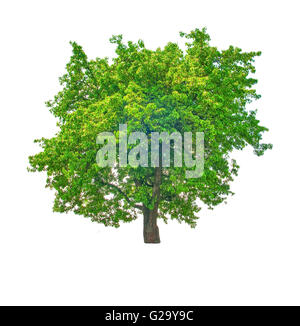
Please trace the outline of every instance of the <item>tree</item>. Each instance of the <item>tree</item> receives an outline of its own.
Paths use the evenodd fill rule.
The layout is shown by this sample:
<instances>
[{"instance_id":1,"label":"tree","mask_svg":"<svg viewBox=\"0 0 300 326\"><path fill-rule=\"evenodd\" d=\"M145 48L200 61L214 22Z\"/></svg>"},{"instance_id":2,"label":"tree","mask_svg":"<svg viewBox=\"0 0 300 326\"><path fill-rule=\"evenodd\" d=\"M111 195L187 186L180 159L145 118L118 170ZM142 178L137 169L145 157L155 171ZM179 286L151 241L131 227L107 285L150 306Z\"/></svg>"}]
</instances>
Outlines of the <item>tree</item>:
<instances>
[{"instance_id":1,"label":"tree","mask_svg":"<svg viewBox=\"0 0 300 326\"><path fill-rule=\"evenodd\" d=\"M252 146L256 155L260 156L273 145L262 143L262 133L269 129L260 125L255 111L246 109L247 104L260 97L252 86L258 81L250 76L255 72L254 59L261 52L244 52L239 48L231 46L225 51L209 45L210 38L205 29L195 29L188 34L180 32L180 36L186 39L184 51L175 43L169 43L162 49L150 50L145 48L143 41L123 43L121 35L111 37L110 42L116 45L116 56L110 64L108 58L89 60L80 45L72 42L73 53L66 67L66 74L59 79L62 89L47 105L58 121L59 132L52 138L35 140L42 148L42 152L29 157L30 171L47 171L46 187L56 189L53 211L60 212L72 211L108 226L119 227L121 221L128 222L135 220L141 212L144 219L144 243L160 243L157 219L160 218L166 222L172 218L195 227L200 209L199 200L210 208L220 204L231 194L230 183L237 174L239 166L231 157L234 150L241 150L248 145ZM107 130L118 136L119 124L127 124L128 132L141 131L149 136L151 132L205 132L204 172L200 178L185 178L186 167L164 167L160 164L156 167L129 166L99 167L96 162L96 155L100 146L96 142L97 134ZM117 150L117 161L120 154Z\"/></svg>"}]
</instances>

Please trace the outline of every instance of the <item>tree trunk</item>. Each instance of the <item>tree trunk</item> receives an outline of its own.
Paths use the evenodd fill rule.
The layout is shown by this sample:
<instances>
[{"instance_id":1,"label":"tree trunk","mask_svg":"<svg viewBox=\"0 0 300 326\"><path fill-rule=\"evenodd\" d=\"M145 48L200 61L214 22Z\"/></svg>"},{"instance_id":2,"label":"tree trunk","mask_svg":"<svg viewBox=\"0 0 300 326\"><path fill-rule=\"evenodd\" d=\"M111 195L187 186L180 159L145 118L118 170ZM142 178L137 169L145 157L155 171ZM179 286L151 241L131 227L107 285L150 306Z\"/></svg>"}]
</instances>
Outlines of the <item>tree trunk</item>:
<instances>
[{"instance_id":1,"label":"tree trunk","mask_svg":"<svg viewBox=\"0 0 300 326\"><path fill-rule=\"evenodd\" d=\"M145 207L144 207L143 211L144 219L144 227L143 231L144 239L144 243L160 243L159 230L158 226L157 225L157 212L156 212Z\"/></svg>"},{"instance_id":2,"label":"tree trunk","mask_svg":"<svg viewBox=\"0 0 300 326\"><path fill-rule=\"evenodd\" d=\"M160 167L156 167L154 171L154 180L152 192L152 198L154 205L153 209L150 209L145 206L143 206L144 223L144 228L143 232L144 236L144 242L147 243L160 243L159 230L157 224L158 211L160 196L160 192L161 176L162 172L161 165Z\"/></svg>"}]
</instances>

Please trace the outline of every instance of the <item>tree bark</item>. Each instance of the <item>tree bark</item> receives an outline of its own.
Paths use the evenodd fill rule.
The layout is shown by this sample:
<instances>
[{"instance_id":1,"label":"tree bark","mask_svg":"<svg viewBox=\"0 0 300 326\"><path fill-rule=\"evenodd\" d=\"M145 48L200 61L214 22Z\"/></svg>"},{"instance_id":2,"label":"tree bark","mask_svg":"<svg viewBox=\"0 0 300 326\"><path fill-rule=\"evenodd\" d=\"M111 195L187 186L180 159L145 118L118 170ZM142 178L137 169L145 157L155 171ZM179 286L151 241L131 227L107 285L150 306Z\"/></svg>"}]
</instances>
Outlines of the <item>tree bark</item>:
<instances>
[{"instance_id":1,"label":"tree bark","mask_svg":"<svg viewBox=\"0 0 300 326\"><path fill-rule=\"evenodd\" d=\"M159 229L157 225L157 212L155 215L155 212L145 207L143 210L144 220L144 228L143 232L144 238L144 243L160 243Z\"/></svg>"},{"instance_id":2,"label":"tree bark","mask_svg":"<svg viewBox=\"0 0 300 326\"><path fill-rule=\"evenodd\" d=\"M144 231L143 229L144 241L146 243L160 243L159 229L158 228L157 223L158 211L160 196L161 173L162 173L161 167L156 167L154 173L154 181L152 193L152 199L154 203L154 205L153 209L149 209L144 204L143 208L144 222Z\"/></svg>"}]
</instances>

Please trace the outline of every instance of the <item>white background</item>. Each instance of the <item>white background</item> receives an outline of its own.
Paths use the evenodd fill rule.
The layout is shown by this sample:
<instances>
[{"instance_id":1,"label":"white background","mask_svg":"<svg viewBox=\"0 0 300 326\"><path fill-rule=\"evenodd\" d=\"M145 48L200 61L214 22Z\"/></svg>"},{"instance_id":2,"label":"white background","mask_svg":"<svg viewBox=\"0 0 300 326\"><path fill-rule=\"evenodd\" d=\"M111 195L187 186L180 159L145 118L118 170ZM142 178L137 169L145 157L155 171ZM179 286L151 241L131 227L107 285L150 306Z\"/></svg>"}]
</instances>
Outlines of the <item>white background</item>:
<instances>
[{"instance_id":1,"label":"white background","mask_svg":"<svg viewBox=\"0 0 300 326\"><path fill-rule=\"evenodd\" d=\"M300 275L299 152L299 30L299 14L298 1L107 1L53 1L2 1L0 9L1 55L1 124L0 289L0 304L5 305L296 305L300 305ZM256 60L258 84L257 88L263 97L254 105L263 124L271 129L263 140L274 143L274 149L261 157L255 157L250 149L236 155L241 166L239 176L231 187L237 194L229 199L227 205L221 205L213 211L203 209L196 230L172 221L167 225L160 223L161 245L144 245L142 237L142 219L123 225L118 229L110 229L73 214L52 213L53 193L44 187L45 175L27 173L28 156L40 150L32 139L52 136L56 130L55 121L44 105L45 101L52 98L59 89L58 81L71 54L70 40L77 41L85 50L89 58L114 56L114 46L107 41L114 34L124 34L125 40L143 39L147 47L155 49L169 41L179 42L179 31L188 31L206 26L212 39L211 44L224 49L232 44L246 51L261 50L263 55Z\"/></svg>"}]
</instances>

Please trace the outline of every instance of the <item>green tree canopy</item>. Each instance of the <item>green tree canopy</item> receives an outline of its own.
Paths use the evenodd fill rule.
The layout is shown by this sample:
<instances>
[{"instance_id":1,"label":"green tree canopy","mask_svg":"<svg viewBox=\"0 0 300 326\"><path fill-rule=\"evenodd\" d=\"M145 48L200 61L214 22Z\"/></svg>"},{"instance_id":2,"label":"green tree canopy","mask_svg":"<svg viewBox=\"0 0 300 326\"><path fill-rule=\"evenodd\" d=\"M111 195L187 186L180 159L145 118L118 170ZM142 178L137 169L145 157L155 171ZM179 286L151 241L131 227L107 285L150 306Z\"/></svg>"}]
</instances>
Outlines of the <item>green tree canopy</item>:
<instances>
[{"instance_id":1,"label":"green tree canopy","mask_svg":"<svg viewBox=\"0 0 300 326\"><path fill-rule=\"evenodd\" d=\"M29 157L30 171L47 171L46 187L55 188L54 212L72 211L108 226L119 227L120 221L127 222L135 220L141 212L144 217L144 242L156 243L160 241L156 219L184 221L194 228L199 210L198 199L210 208L222 203L231 192L230 183L238 172L238 164L231 158L233 150L241 150L248 145L252 146L256 155L261 155L272 145L262 143L262 134L267 128L260 125L256 117L256 111L247 110L246 105L260 97L252 86L258 81L250 76L255 72L254 59L261 52L244 52L239 48L231 46L223 51L209 45L210 38L205 29L195 29L188 34L180 33L186 40L186 47L183 51L176 43L169 43L162 49L148 50L142 41L123 43L121 35L111 37L110 42L116 45L116 56L110 64L108 58L89 60L81 47L73 41L73 53L66 67L66 73L60 79L62 90L47 105L58 121L59 130L53 138L34 140L40 144L42 151ZM200 178L185 178L186 167L118 167L99 167L96 163L96 155L100 146L96 144L96 136L103 131L111 131L117 136L120 124L127 124L128 132L142 131L148 135L154 131L181 132L205 132L205 161L204 172Z\"/></svg>"}]
</instances>

